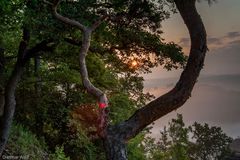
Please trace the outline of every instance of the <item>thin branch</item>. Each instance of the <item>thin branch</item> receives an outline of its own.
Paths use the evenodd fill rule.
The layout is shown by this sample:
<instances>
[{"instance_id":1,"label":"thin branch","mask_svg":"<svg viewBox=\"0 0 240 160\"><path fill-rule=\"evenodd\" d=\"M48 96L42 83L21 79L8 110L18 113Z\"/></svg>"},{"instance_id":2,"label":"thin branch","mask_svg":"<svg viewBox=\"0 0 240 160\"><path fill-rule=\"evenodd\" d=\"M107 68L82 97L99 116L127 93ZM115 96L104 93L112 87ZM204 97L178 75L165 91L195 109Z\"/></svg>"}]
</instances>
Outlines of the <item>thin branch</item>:
<instances>
[{"instance_id":1,"label":"thin branch","mask_svg":"<svg viewBox=\"0 0 240 160\"><path fill-rule=\"evenodd\" d=\"M43 0L43 2L51 6L52 6L53 14L56 18L57 19L66 24L77 27L78 28L83 31L86 31L87 29L91 31L94 31L102 22L102 21L108 17L109 16L105 15L97 20L97 21L92 24L91 27L88 27L84 25L78 21L71 19L67 17L63 16L57 12L58 7L60 4L61 0L57 0L53 3L50 2L46 0Z\"/></svg>"},{"instance_id":2,"label":"thin branch","mask_svg":"<svg viewBox=\"0 0 240 160\"><path fill-rule=\"evenodd\" d=\"M70 44L76 46L81 46L82 45L82 41L80 41L70 38L64 38L64 42L65 41ZM91 47L90 45L89 50L91 52L97 52L101 54L104 54L101 52L104 52L100 49L95 47Z\"/></svg>"},{"instance_id":3,"label":"thin branch","mask_svg":"<svg viewBox=\"0 0 240 160\"><path fill-rule=\"evenodd\" d=\"M99 103L99 107L102 108L106 108L108 105L108 100L105 94L101 90L96 87L90 82L86 65L85 59L90 46L91 31L88 30L83 33L83 38L81 48L79 55L79 58L80 72L84 87L86 88L88 92L98 98Z\"/></svg>"},{"instance_id":4,"label":"thin branch","mask_svg":"<svg viewBox=\"0 0 240 160\"><path fill-rule=\"evenodd\" d=\"M56 0L54 4L52 6L53 14L55 18L66 24L77 27L78 28L82 31L83 36L82 37L82 42L80 51L79 56L80 73L83 84L87 91L98 99L98 104L101 111L101 116L99 117L103 118L100 124L101 128L106 126L107 123L106 112L105 108L108 107L108 101L107 97L104 93L103 91L96 87L90 82L86 65L85 59L90 47L91 35L93 31L97 28L106 17L107 16L104 16L98 20L90 27L85 26L79 22L68 18L61 15L57 12L57 9L60 3L60 0ZM105 131L105 128L102 129Z\"/></svg>"},{"instance_id":5,"label":"thin branch","mask_svg":"<svg viewBox=\"0 0 240 160\"><path fill-rule=\"evenodd\" d=\"M83 31L84 31L88 28L79 22L75 20L70 19L61 15L57 12L57 9L61 1L62 0L56 0L56 1L52 6L53 14L55 17L57 19L66 24L77 27L78 28Z\"/></svg>"},{"instance_id":6,"label":"thin branch","mask_svg":"<svg viewBox=\"0 0 240 160\"><path fill-rule=\"evenodd\" d=\"M41 51L45 52L49 51L53 51L54 47L51 45L50 47L49 44L53 43L53 39L48 39L50 40L44 40L41 42L37 44L33 47L30 49L26 51L23 61L24 63L30 59L31 58L36 56L37 54L38 56Z\"/></svg>"},{"instance_id":7,"label":"thin branch","mask_svg":"<svg viewBox=\"0 0 240 160\"><path fill-rule=\"evenodd\" d=\"M80 46L83 44L81 43L83 42L79 41L69 38L64 38L64 42L65 40L66 42L75 46Z\"/></svg>"},{"instance_id":8,"label":"thin branch","mask_svg":"<svg viewBox=\"0 0 240 160\"><path fill-rule=\"evenodd\" d=\"M53 3L50 2L46 0L43 0L44 3L49 5L52 6L53 6Z\"/></svg>"},{"instance_id":9,"label":"thin branch","mask_svg":"<svg viewBox=\"0 0 240 160\"><path fill-rule=\"evenodd\" d=\"M108 16L109 15L104 15L104 16L100 18L92 24L93 25L89 28L92 32L93 31L105 20Z\"/></svg>"},{"instance_id":10,"label":"thin branch","mask_svg":"<svg viewBox=\"0 0 240 160\"><path fill-rule=\"evenodd\" d=\"M104 16L95 22L91 27L87 27L80 23L80 22L70 19L59 14L58 15L57 9L61 1L62 0L56 0L52 6L53 12L53 16L54 14L55 18L65 23L78 28L82 31L83 35L79 56L80 72L84 87L86 88L88 92L98 98L100 108L104 108L108 106L108 101L106 96L101 90L96 87L90 82L86 65L85 59L90 47L91 34L101 23L107 16Z\"/></svg>"}]
</instances>

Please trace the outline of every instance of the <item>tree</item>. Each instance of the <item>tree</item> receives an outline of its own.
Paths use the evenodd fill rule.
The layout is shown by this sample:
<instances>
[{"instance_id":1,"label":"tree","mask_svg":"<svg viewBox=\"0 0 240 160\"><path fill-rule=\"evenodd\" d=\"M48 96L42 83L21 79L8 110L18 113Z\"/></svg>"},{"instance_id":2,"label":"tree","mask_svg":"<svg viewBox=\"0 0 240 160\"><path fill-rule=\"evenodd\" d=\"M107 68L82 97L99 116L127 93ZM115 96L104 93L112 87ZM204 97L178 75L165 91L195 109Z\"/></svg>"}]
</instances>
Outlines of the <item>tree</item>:
<instances>
[{"instance_id":1,"label":"tree","mask_svg":"<svg viewBox=\"0 0 240 160\"><path fill-rule=\"evenodd\" d=\"M33 11L27 10L29 21L31 28L38 28L37 41L54 36L56 42L65 28L65 33L69 32L64 39L67 42L81 47L79 56L80 70L83 86L93 95L98 99L100 109L102 116L101 123L102 131L101 135L104 140L108 159L126 159L126 149L125 142L134 137L150 123L181 106L189 97L203 64L206 50L206 35L204 27L195 7L195 0L187 1L176 0L174 1L186 24L189 30L192 43L190 54L187 65L176 86L168 93L158 98L135 112L128 120L120 122L118 124L106 126L106 115L107 99L105 93L90 82L87 67L86 69L85 57L88 51L95 52L102 54L113 52L104 60L109 62L109 66L115 66L115 74L118 74L127 69L127 73L124 76L127 83L132 84L124 93L131 92L126 96L133 96L132 100L138 100L148 97L140 93L141 89L141 83L134 83L134 81L141 82L142 80L138 78L134 68L129 67L129 61L126 57L138 58L142 60L140 68L147 73L150 68L159 64L165 65L165 68L169 69L173 67L175 68L183 65L185 58L182 53L180 47L171 43L167 44L162 42L158 37L160 32L159 28L160 22L169 15L163 9L164 2L160 1L157 6L155 1L123 1L113 0L108 3L94 3L91 1L84 2L66 1L64 5L58 6L60 1L48 2L53 8L53 15L61 21L78 29L63 25L59 25L54 21L48 21L44 24L45 21L39 25L39 21L34 20L35 16ZM42 4L38 9L39 1L30 1L24 6L38 11L38 20L41 19L41 15L46 14L44 8L40 9ZM11 109L10 120L5 119L5 128L0 130L7 133L14 112L11 108L15 108L15 104L10 107L8 105L4 111ZM57 8L61 8L60 13L66 15L70 12L73 18L77 18L77 21L62 16L57 12ZM66 4L76 8L75 5L83 10L67 9ZM14 95L16 84L15 82L14 87L11 93L11 100L14 100ZM64 91L70 91L71 85L64 85ZM51 28L47 31L39 32L42 28ZM76 58L69 58L70 61L76 62ZM138 108L145 103L137 103ZM94 39L90 47L90 38ZM149 57L154 57L154 61L149 60ZM6 135L4 138L2 142L6 143ZM105 29L98 30L94 30L98 27ZM172 1L168 1L170 5L172 7ZM82 38L82 41L77 41L78 38ZM48 20L52 18L47 14ZM126 39L130 34L132 38ZM56 66L57 62L56 60L53 66ZM68 67L61 67L67 70ZM138 52L145 53L139 55ZM68 97L65 102L69 102ZM51 29L55 28L54 33ZM59 35L55 32L61 32Z\"/></svg>"},{"instance_id":2,"label":"tree","mask_svg":"<svg viewBox=\"0 0 240 160\"><path fill-rule=\"evenodd\" d=\"M195 122L190 129L193 134L193 139L197 140L196 141L193 147L193 150L192 159L200 160L205 159L216 159L221 160L231 155L230 150L227 146L228 145L232 142L232 138L228 137L222 130L220 127L209 127L209 125L205 123L204 125Z\"/></svg>"},{"instance_id":3,"label":"tree","mask_svg":"<svg viewBox=\"0 0 240 160\"><path fill-rule=\"evenodd\" d=\"M4 105L4 100L3 87L3 83L2 85L3 79L3 73L5 64L4 63L4 49L0 48L0 78L1 82L0 87L0 116L2 116L3 109Z\"/></svg>"},{"instance_id":4,"label":"tree","mask_svg":"<svg viewBox=\"0 0 240 160\"><path fill-rule=\"evenodd\" d=\"M167 127L165 126L163 130L161 131L161 135L159 139L153 139L149 137L145 140L146 148L145 152L149 153L148 159L156 160L160 159L165 160L173 159L200 160L212 160L210 159L218 160L222 160L227 157L231 155L229 148L229 144L232 142L232 138L228 137L222 130L220 127L212 126L207 125L209 124L200 124L196 122L189 126L185 126L182 115L178 114L176 119L172 119Z\"/></svg>"},{"instance_id":5,"label":"tree","mask_svg":"<svg viewBox=\"0 0 240 160\"><path fill-rule=\"evenodd\" d=\"M107 127L103 135L105 142L105 146L107 154L107 159L127 159L125 143L130 139L137 135L141 131L148 125L159 118L176 109L182 106L190 96L194 85L198 77L203 65L205 54L207 50L206 41L206 34L204 26L201 19L196 10L195 5L195 0L186 1L178 0L174 1L189 31L191 39L191 47L188 62L178 82L174 88L170 91L164 95L156 99L145 106L138 110L127 120L118 124L113 125ZM80 63L80 67L83 83L86 88L89 92L97 97L101 105L103 103L103 111L105 111L105 107L107 107L107 102L106 95L93 86L88 79L88 77L85 62L85 57L88 51L90 44L91 33L96 29L105 17L103 16L100 20L93 23L90 27L86 27L86 26L79 22L65 17L56 12L60 1L57 1L52 4L53 8L53 13L56 18L65 23L72 26L79 28L83 32L82 43L80 52L79 57Z\"/></svg>"},{"instance_id":6,"label":"tree","mask_svg":"<svg viewBox=\"0 0 240 160\"><path fill-rule=\"evenodd\" d=\"M127 120L119 124L113 126L109 126L107 130L106 137L106 143L108 159L126 159L125 142L130 139L136 135L144 128L155 120L176 109L183 105L188 98L190 97L192 89L201 70L202 69L205 55L207 49L206 44L206 33L201 19L196 10L194 0L188 1L174 0L175 3L184 21L188 28L190 34L191 40L191 46L190 53L187 65L182 74L179 81L176 85L171 91L151 102L142 108L135 112L135 114Z\"/></svg>"},{"instance_id":7,"label":"tree","mask_svg":"<svg viewBox=\"0 0 240 160\"><path fill-rule=\"evenodd\" d=\"M4 110L0 120L0 155L1 155L5 147L8 138L11 125L13 117L15 110L16 101L15 100L15 92L17 85L21 78L21 76L24 70L24 67L29 60L29 59L33 57L41 51L46 51L50 50L51 47L47 46L50 41L42 41L41 43L37 44L34 47L27 49L30 38L30 34L28 29L24 28L23 31L23 36L22 40L19 45L19 48L17 56L17 62L16 62L13 70L6 84L4 91Z\"/></svg>"},{"instance_id":8,"label":"tree","mask_svg":"<svg viewBox=\"0 0 240 160\"><path fill-rule=\"evenodd\" d=\"M182 115L178 114L176 119L172 119L166 128L166 125L160 133L160 138L156 139L150 137L146 138L145 142L146 144L146 152L149 153L149 159L154 160L160 159L163 160L176 160L174 159L189 160L190 158L190 152L192 142L189 139L189 128L185 126L184 121L183 123Z\"/></svg>"}]
</instances>

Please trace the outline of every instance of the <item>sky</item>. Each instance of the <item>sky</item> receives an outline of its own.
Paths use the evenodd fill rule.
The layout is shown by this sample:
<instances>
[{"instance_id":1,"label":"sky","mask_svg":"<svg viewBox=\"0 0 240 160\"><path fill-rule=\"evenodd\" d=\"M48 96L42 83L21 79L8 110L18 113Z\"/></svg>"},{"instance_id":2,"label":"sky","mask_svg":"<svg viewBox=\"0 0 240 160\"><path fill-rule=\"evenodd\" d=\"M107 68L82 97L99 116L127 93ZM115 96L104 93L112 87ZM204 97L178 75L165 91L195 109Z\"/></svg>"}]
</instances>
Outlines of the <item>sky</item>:
<instances>
[{"instance_id":1,"label":"sky","mask_svg":"<svg viewBox=\"0 0 240 160\"><path fill-rule=\"evenodd\" d=\"M217 0L217 2L209 6L207 2L203 1L201 3L197 3L197 8L205 25L208 37L208 45L209 51L207 54L204 67L201 73L198 81L193 91L192 96L181 108L171 113L156 121L152 132L153 136L159 135L159 131L173 118L175 118L177 113L182 113L186 125L192 124L196 121L202 123L207 123L211 125L222 127L223 131L233 138L240 137L240 66L240 22L239 18L240 12L240 0ZM145 92L149 92L153 94L157 97L172 89L176 83L181 73L181 70L167 71L163 70L160 66L153 69L151 74L143 75L144 79ZM190 44L188 31L179 14L175 14L169 19L164 22L162 27L164 32L163 37L167 42L173 41L183 47L183 51L187 54L189 51L189 46Z\"/></svg>"}]
</instances>

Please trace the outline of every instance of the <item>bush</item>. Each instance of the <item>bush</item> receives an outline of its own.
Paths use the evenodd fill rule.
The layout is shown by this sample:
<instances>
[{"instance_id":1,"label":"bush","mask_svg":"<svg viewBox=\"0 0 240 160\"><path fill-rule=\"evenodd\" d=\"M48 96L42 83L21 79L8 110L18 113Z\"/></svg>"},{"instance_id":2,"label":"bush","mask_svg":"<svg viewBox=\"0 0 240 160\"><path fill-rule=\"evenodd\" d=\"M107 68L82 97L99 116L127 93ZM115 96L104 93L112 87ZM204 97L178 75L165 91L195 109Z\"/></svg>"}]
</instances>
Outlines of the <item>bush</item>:
<instances>
[{"instance_id":1,"label":"bush","mask_svg":"<svg viewBox=\"0 0 240 160\"><path fill-rule=\"evenodd\" d=\"M2 156L3 158L5 155L5 159L26 159L37 160L48 159L48 157L47 148L45 143L44 140L38 140L36 136L21 125L19 124L13 124L11 128L10 135L8 140L7 145L4 152Z\"/></svg>"},{"instance_id":2,"label":"bush","mask_svg":"<svg viewBox=\"0 0 240 160\"><path fill-rule=\"evenodd\" d=\"M57 146L55 149L55 153L50 155L50 159L53 160L69 160L71 159L65 156L67 155L65 155L63 146L59 147Z\"/></svg>"}]
</instances>

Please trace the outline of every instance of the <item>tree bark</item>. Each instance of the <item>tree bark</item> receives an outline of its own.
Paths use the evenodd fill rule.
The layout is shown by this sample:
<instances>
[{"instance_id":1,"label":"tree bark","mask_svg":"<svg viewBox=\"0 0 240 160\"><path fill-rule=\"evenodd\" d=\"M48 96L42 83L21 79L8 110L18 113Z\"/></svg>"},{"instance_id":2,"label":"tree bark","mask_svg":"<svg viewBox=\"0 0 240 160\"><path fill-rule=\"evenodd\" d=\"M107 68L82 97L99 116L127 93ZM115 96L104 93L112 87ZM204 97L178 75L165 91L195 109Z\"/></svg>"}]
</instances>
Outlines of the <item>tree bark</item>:
<instances>
[{"instance_id":1,"label":"tree bark","mask_svg":"<svg viewBox=\"0 0 240 160\"><path fill-rule=\"evenodd\" d=\"M122 138L122 134L120 134L117 132L121 130L116 124L115 126L109 127L107 129L104 139L104 147L106 152L106 156L107 160L127 160L127 154L125 140L123 136Z\"/></svg>"},{"instance_id":2,"label":"tree bark","mask_svg":"<svg viewBox=\"0 0 240 160\"><path fill-rule=\"evenodd\" d=\"M126 160L126 152L122 152L118 153L118 151L125 151L126 149L122 142L126 142L130 139L134 137L140 132L148 125L158 119L183 105L191 95L192 90L196 82L200 72L203 66L205 55L207 50L206 37L206 32L202 21L196 9L195 4L196 0L174 0L175 4L181 15L189 31L190 36L191 40L191 47L188 61L186 67L182 73L179 80L176 85L172 90L156 99L137 111L127 120L119 124L112 126L108 127L105 139L105 144L113 146L112 147L106 146L106 154L108 160Z\"/></svg>"},{"instance_id":3,"label":"tree bark","mask_svg":"<svg viewBox=\"0 0 240 160\"><path fill-rule=\"evenodd\" d=\"M43 51L51 51L52 47L47 45L53 41L51 40L46 40L39 43L30 49L27 49L28 44L30 37L30 32L26 29L24 27L23 32L23 38L21 42L20 43L18 52L17 61L11 74L6 85L5 90L4 97L5 95L5 101L3 114L0 120L0 158L2 154L8 139L9 133L13 118L15 110L16 103L15 98L15 91L17 87L17 85L21 78L21 76L24 70L24 67L29 60L30 58L35 57L38 52Z\"/></svg>"},{"instance_id":4,"label":"tree bark","mask_svg":"<svg viewBox=\"0 0 240 160\"><path fill-rule=\"evenodd\" d=\"M0 90L0 120L1 118L1 117L3 114L5 101L4 96L4 91L1 87Z\"/></svg>"},{"instance_id":5,"label":"tree bark","mask_svg":"<svg viewBox=\"0 0 240 160\"><path fill-rule=\"evenodd\" d=\"M5 88L5 100L3 116L1 117L0 126L0 155L2 155L2 153L5 147L8 137L12 121L15 110L16 101L15 100L15 91L18 83L20 79L23 72L23 69L24 65L23 60L26 50L29 39L29 33L25 28L23 32L23 39L20 43L19 48L17 61L15 65L14 69L9 79Z\"/></svg>"},{"instance_id":6,"label":"tree bark","mask_svg":"<svg viewBox=\"0 0 240 160\"><path fill-rule=\"evenodd\" d=\"M40 56L38 55L37 54L34 58L34 76L36 77L35 88L35 93L37 96L38 97L40 90L41 78L39 76L40 62Z\"/></svg>"},{"instance_id":7,"label":"tree bark","mask_svg":"<svg viewBox=\"0 0 240 160\"><path fill-rule=\"evenodd\" d=\"M73 19L69 19L68 17L63 16L57 12L58 7L60 4L61 0L57 0L52 3L45 1L46 3L51 5L54 17L63 23L73 26L81 30L82 34L82 39L81 48L79 54L79 61L81 78L83 83L83 85L87 91L89 93L94 96L98 99L99 107L101 109L106 109L104 108L108 107L108 101L107 97L104 93L103 91L93 85L89 79L88 73L85 60L87 54L89 50L90 45L91 37L92 32L97 28L106 17L107 16L104 16L100 18L89 27L84 25L80 22L77 21Z\"/></svg>"},{"instance_id":8,"label":"tree bark","mask_svg":"<svg viewBox=\"0 0 240 160\"><path fill-rule=\"evenodd\" d=\"M2 80L2 76L4 69L5 63L4 50L3 48L0 48L0 80ZM2 82L3 81L0 81L0 85Z\"/></svg>"},{"instance_id":9,"label":"tree bark","mask_svg":"<svg viewBox=\"0 0 240 160\"><path fill-rule=\"evenodd\" d=\"M4 83L4 78L3 74L5 66L5 65L4 48L3 50L3 48L0 48L0 119L3 113L4 103L5 103L4 98L4 91L3 87Z\"/></svg>"},{"instance_id":10,"label":"tree bark","mask_svg":"<svg viewBox=\"0 0 240 160\"><path fill-rule=\"evenodd\" d=\"M63 16L57 12L58 7L61 1L62 0L57 0L52 3L45 1L46 3L51 5L52 7L52 11L55 18L64 23L72 26L76 27L81 30L82 34L82 39L81 48L79 54L79 59L80 73L84 88L88 91L87 92L96 97L98 101L99 110L100 116L99 115L100 118L99 123L100 121L99 128L101 129L100 134L99 136L103 137L105 136L105 132L104 132L107 125L107 111L105 110L108 106L108 100L106 94L101 90L93 85L89 79L86 63L85 59L89 50L92 32L96 29L107 16L104 16L100 18L96 21L89 27L84 25L80 22L77 21L73 19L69 19L68 17Z\"/></svg>"},{"instance_id":11,"label":"tree bark","mask_svg":"<svg viewBox=\"0 0 240 160\"><path fill-rule=\"evenodd\" d=\"M17 84L19 81L23 72L23 66L21 66L17 64L14 69L5 89L5 102L3 116L1 117L0 128L0 155L1 155L5 147L8 137L15 110L16 101L15 100L15 92L17 85Z\"/></svg>"}]
</instances>

